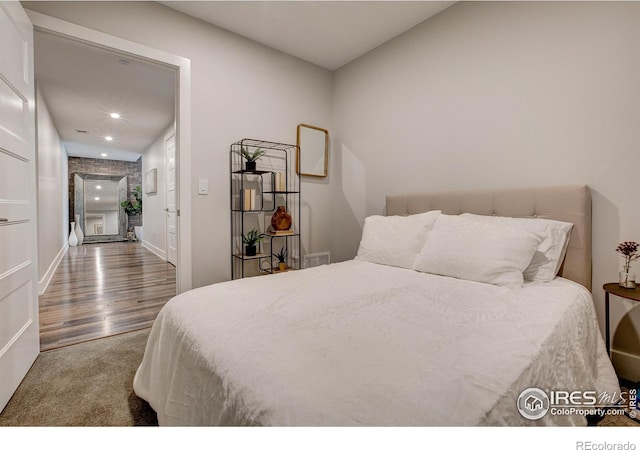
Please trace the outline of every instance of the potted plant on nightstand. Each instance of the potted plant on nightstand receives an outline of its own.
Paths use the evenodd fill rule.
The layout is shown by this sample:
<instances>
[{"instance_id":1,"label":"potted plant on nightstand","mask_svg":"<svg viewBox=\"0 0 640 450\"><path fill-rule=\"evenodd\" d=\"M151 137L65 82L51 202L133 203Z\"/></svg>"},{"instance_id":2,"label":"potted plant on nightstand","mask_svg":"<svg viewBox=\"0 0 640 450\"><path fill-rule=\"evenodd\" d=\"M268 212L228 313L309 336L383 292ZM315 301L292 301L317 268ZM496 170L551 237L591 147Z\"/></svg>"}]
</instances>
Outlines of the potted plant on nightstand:
<instances>
[{"instance_id":1,"label":"potted plant on nightstand","mask_svg":"<svg viewBox=\"0 0 640 450\"><path fill-rule=\"evenodd\" d=\"M640 248L640 244L634 241L626 241L621 243L617 246L616 251L624 256L624 263L623 270L619 274L619 286L632 289L636 288L636 274L630 270L630 263L639 258L638 249Z\"/></svg>"},{"instance_id":2,"label":"potted plant on nightstand","mask_svg":"<svg viewBox=\"0 0 640 450\"><path fill-rule=\"evenodd\" d=\"M242 240L245 245L245 256L256 256L257 252L257 245L264 237L257 229L253 229L246 234L243 233Z\"/></svg>"},{"instance_id":3,"label":"potted plant on nightstand","mask_svg":"<svg viewBox=\"0 0 640 450\"><path fill-rule=\"evenodd\" d=\"M278 253L274 255L278 260L279 264L278 265L278 270L281 271L285 271L286 269L286 264L287 252L285 248L283 247Z\"/></svg>"},{"instance_id":4,"label":"potted plant on nightstand","mask_svg":"<svg viewBox=\"0 0 640 450\"><path fill-rule=\"evenodd\" d=\"M141 215L142 211L142 189L140 185L137 185L131 194L134 199L130 198L125 201L121 202L120 206L124 208L126 214L129 222L129 217L133 217ZM138 240L142 240L142 225L138 226L134 226L135 231L135 235ZM128 225L126 229L129 229Z\"/></svg>"},{"instance_id":5,"label":"potted plant on nightstand","mask_svg":"<svg viewBox=\"0 0 640 450\"><path fill-rule=\"evenodd\" d=\"M266 154L266 151L260 148L258 148L252 152L246 147L242 146L240 153L245 159L245 171L256 171L256 161Z\"/></svg>"}]
</instances>

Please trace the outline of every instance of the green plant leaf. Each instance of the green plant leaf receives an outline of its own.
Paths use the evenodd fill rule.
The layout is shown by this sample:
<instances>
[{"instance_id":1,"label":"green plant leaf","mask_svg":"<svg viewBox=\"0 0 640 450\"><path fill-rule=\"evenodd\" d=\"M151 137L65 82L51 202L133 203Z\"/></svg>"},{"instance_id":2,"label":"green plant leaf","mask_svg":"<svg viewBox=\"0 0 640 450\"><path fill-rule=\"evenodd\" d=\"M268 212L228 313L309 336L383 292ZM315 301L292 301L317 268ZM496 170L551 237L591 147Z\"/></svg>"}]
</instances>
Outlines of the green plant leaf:
<instances>
[{"instance_id":1,"label":"green plant leaf","mask_svg":"<svg viewBox=\"0 0 640 450\"><path fill-rule=\"evenodd\" d=\"M246 161L251 162L256 161L266 154L266 151L260 148L257 148L253 153L247 148L243 146L242 146L240 151L236 151L236 153L240 154L241 156L245 158Z\"/></svg>"},{"instance_id":2,"label":"green plant leaf","mask_svg":"<svg viewBox=\"0 0 640 450\"><path fill-rule=\"evenodd\" d=\"M142 189L140 185L138 185L131 191L131 195L133 198L133 200L130 198L127 200L120 203L120 206L124 208L125 212L128 216L136 216L142 214Z\"/></svg>"},{"instance_id":3,"label":"green plant leaf","mask_svg":"<svg viewBox=\"0 0 640 450\"><path fill-rule=\"evenodd\" d=\"M278 260L278 261L282 263L286 262L287 252L285 248L283 246L280 251L274 255Z\"/></svg>"},{"instance_id":4,"label":"green plant leaf","mask_svg":"<svg viewBox=\"0 0 640 450\"><path fill-rule=\"evenodd\" d=\"M259 233L258 229L253 229L247 233L242 235L242 240L245 245L252 246L263 240L264 236L264 235Z\"/></svg>"}]
</instances>

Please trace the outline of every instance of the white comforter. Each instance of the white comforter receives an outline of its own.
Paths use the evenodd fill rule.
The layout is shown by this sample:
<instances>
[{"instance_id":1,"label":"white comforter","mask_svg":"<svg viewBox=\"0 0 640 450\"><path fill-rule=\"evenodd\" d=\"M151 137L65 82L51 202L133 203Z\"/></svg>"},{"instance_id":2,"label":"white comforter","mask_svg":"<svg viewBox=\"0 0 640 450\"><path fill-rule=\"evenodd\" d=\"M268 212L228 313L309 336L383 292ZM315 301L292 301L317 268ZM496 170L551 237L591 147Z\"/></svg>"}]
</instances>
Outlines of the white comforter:
<instances>
[{"instance_id":1,"label":"white comforter","mask_svg":"<svg viewBox=\"0 0 640 450\"><path fill-rule=\"evenodd\" d=\"M520 417L515 401L524 388L620 390L600 336L590 292L575 283L559 278L546 284L530 284L519 290L427 274L360 261L350 261L301 271L244 279L203 287L175 297L164 306L152 328L144 357L134 380L134 391L155 409L160 425L295 425L316 426L393 425L400 426L584 424L583 416L547 416L535 422Z\"/></svg>"}]
</instances>

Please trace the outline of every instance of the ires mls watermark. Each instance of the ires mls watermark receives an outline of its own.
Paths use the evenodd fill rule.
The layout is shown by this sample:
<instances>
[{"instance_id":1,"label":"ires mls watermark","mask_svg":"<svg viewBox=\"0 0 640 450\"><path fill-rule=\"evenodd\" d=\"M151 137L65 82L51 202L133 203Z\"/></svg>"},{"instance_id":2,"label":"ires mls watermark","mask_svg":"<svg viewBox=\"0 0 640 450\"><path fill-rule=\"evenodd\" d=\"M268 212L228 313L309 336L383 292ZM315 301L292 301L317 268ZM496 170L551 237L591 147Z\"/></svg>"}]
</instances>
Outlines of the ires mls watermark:
<instances>
[{"instance_id":1,"label":"ires mls watermark","mask_svg":"<svg viewBox=\"0 0 640 450\"><path fill-rule=\"evenodd\" d=\"M626 411L631 418L635 418L637 413L637 389L630 389L626 392L600 393L593 391L580 391L550 390L546 391L538 388L526 388L519 396L517 400L517 407L522 417L531 420L537 420L548 414L559 416L572 415L592 416L615 415L624 415Z\"/></svg>"}]
</instances>

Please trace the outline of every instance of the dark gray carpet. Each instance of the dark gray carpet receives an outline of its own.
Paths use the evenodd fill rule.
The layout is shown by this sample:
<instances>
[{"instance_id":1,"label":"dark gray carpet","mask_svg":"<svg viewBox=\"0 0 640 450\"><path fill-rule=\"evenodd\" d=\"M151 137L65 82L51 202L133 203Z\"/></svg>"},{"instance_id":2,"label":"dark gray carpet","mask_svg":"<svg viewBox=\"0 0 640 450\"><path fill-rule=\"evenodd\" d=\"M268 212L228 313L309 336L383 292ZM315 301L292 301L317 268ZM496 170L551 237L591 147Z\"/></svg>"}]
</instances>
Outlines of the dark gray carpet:
<instances>
[{"instance_id":1,"label":"dark gray carpet","mask_svg":"<svg viewBox=\"0 0 640 450\"><path fill-rule=\"evenodd\" d=\"M135 372L142 358L150 328L43 352L37 358L34 364L0 416L0 426L116 426L157 425L156 415L147 403L135 395L132 385Z\"/></svg>"},{"instance_id":2,"label":"dark gray carpet","mask_svg":"<svg viewBox=\"0 0 640 450\"><path fill-rule=\"evenodd\" d=\"M120 426L157 425L157 419L154 411L145 401L137 397L133 391L133 377L143 355L150 329L146 329L48 351L41 353L5 409L0 416L0 426ZM605 418L598 422L597 426L638 426L638 422L623 416Z\"/></svg>"}]
</instances>

